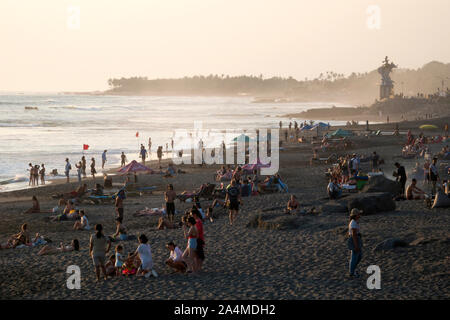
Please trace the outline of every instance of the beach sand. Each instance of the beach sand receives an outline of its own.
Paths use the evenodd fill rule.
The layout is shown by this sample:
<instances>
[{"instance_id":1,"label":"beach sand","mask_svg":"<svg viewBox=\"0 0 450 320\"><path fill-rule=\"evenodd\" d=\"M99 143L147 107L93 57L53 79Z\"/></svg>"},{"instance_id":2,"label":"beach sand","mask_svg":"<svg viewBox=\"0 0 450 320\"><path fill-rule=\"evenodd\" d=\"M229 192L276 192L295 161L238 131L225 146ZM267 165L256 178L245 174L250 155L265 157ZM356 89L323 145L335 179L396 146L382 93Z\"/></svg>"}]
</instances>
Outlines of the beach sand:
<instances>
[{"instance_id":1,"label":"beach sand","mask_svg":"<svg viewBox=\"0 0 450 320\"><path fill-rule=\"evenodd\" d=\"M163 202L162 193L167 182L173 183L177 193L199 187L202 182L213 182L213 174L217 167L182 166L187 173L166 179L159 175L139 175L139 182L144 185L153 185L158 187L154 194L140 197L128 197L125 201L124 224L131 234L145 233L148 237L158 278L122 277L96 283L92 263L88 253L90 231L72 231L73 222L47 222L48 213L26 214L20 213L31 206L30 196L37 195L43 210L50 210L57 202L49 196L54 193L74 190L76 183L67 184L62 181L43 187L0 194L0 238L2 242L10 235L17 232L22 223L27 222L31 236L38 232L52 240L53 244L68 243L75 238L80 239L81 251L38 257L39 247L0 250L0 299L282 299L450 299L450 209L428 209L422 201L398 201L396 210L362 217L360 223L364 241L363 257L359 267L361 278L349 279L347 275L349 254L345 240L349 214L323 209L331 203L326 198L325 164L310 167L311 145L283 144L284 149L281 153L280 174L289 187L289 194L274 194L243 198L244 203L234 226L228 226L227 212L223 209L215 209L214 223L205 222L206 254L203 270L199 275L172 274L164 264L169 254L164 244L173 239L183 251L187 243L181 229L156 231L157 217L133 217L132 213L145 207L160 207ZM355 148L349 151L367 155L376 150L386 162L382 167L389 177L394 169L393 162L398 161L404 137L382 136L368 139L363 137L355 138ZM83 205L91 225L102 222L106 235L114 232L114 209L112 204L99 205ZM293 224L284 230L251 228L246 225L259 214L274 216L285 222L287 218L292 219ZM382 252L372 252L376 245L387 238L399 238L409 242L420 238L424 240L419 245L404 247ZM283 213L290 194L296 194L302 206L308 210L314 207L318 213L289 217ZM66 269L70 264L81 267L81 290L68 290ZM365 284L369 275L365 272L369 265L378 265L381 270L381 290L369 290ZM125 254L136 249L137 241L124 241ZM184 210L192 205L176 201L176 210ZM415 165L415 160L400 160L407 169ZM123 182L122 178L113 177L115 183ZM212 201L202 201L205 208ZM435 145L433 151L443 145ZM86 180L91 188L92 181Z\"/></svg>"}]
</instances>

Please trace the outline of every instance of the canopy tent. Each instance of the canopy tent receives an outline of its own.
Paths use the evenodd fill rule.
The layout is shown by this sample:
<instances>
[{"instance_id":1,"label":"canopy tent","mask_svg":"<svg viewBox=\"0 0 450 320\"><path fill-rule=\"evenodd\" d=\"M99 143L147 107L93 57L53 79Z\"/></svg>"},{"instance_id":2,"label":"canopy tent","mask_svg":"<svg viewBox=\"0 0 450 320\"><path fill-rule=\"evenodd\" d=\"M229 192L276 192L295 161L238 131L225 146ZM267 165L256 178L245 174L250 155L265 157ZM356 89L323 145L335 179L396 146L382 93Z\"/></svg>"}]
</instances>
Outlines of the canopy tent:
<instances>
[{"instance_id":1,"label":"canopy tent","mask_svg":"<svg viewBox=\"0 0 450 320\"><path fill-rule=\"evenodd\" d=\"M256 169L257 170L261 168L269 168L271 166L269 162L269 164L263 164L260 162L260 158L259 160L258 158L257 163L251 164L250 163L243 166L242 167L243 170L248 171L252 171Z\"/></svg>"},{"instance_id":2,"label":"canopy tent","mask_svg":"<svg viewBox=\"0 0 450 320\"><path fill-rule=\"evenodd\" d=\"M318 128L321 129L329 129L330 126L328 124L321 122L318 123L312 126L311 127L309 130L314 130Z\"/></svg>"},{"instance_id":3,"label":"canopy tent","mask_svg":"<svg viewBox=\"0 0 450 320\"><path fill-rule=\"evenodd\" d=\"M351 136L354 134L350 131L347 131L342 129L338 129L335 131L328 135L334 137L346 137Z\"/></svg>"},{"instance_id":4,"label":"canopy tent","mask_svg":"<svg viewBox=\"0 0 450 320\"><path fill-rule=\"evenodd\" d=\"M430 130L438 129L439 128L435 125L427 124L423 125L422 124L419 128L421 129Z\"/></svg>"},{"instance_id":5,"label":"canopy tent","mask_svg":"<svg viewBox=\"0 0 450 320\"><path fill-rule=\"evenodd\" d=\"M299 130L302 131L309 130L313 127L310 125L306 125L304 126Z\"/></svg>"},{"instance_id":6,"label":"canopy tent","mask_svg":"<svg viewBox=\"0 0 450 320\"><path fill-rule=\"evenodd\" d=\"M127 165L126 166L119 169L118 172L124 175L124 174L140 172L146 172L153 173L155 172L151 169L139 163L135 160L134 160Z\"/></svg>"}]
</instances>

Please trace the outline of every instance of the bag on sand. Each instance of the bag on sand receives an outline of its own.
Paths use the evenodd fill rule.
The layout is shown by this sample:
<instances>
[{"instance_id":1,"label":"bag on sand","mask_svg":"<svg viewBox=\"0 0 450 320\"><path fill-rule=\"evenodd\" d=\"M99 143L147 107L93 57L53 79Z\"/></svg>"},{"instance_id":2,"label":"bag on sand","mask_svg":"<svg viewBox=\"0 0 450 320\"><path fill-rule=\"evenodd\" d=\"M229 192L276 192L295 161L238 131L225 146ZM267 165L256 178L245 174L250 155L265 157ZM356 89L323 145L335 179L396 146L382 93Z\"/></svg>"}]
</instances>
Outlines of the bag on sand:
<instances>
[{"instance_id":1,"label":"bag on sand","mask_svg":"<svg viewBox=\"0 0 450 320\"><path fill-rule=\"evenodd\" d=\"M431 208L443 208L450 207L450 197L443 192L442 191L438 191L435 197L434 203L433 204Z\"/></svg>"}]
</instances>

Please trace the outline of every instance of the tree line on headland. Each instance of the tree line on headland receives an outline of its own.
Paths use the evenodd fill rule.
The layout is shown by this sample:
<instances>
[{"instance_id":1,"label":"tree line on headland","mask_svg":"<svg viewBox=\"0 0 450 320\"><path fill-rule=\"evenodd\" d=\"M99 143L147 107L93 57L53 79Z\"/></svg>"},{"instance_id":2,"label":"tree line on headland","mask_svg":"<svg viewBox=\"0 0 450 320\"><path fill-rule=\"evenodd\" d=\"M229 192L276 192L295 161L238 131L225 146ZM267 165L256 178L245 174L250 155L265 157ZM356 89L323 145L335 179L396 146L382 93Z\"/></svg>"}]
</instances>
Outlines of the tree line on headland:
<instances>
[{"instance_id":1,"label":"tree line on headland","mask_svg":"<svg viewBox=\"0 0 450 320\"><path fill-rule=\"evenodd\" d=\"M133 77L108 80L109 89L103 94L135 95L247 95L263 99L268 97L280 99L277 101L332 101L356 104L371 104L378 98L380 78L377 70L363 73L353 73L347 76L331 71L326 72L313 79L298 80L291 77L277 77L265 78L261 75L257 76L241 76L217 75L185 77L176 79L149 79L145 77ZM414 96L418 93L427 94L435 93L444 86L444 90L450 86L450 63L446 64L440 62L433 61L417 69L397 69L391 74L395 84L395 94L402 93L406 96Z\"/></svg>"}]
</instances>

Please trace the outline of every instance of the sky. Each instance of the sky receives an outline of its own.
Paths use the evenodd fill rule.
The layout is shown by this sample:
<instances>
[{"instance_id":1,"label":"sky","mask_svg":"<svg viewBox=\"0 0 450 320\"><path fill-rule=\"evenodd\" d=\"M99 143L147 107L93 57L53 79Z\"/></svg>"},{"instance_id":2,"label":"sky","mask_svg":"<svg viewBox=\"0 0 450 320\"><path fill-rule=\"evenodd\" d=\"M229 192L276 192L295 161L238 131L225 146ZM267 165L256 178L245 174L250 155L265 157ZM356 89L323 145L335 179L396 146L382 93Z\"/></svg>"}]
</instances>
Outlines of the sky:
<instances>
[{"instance_id":1,"label":"sky","mask_svg":"<svg viewBox=\"0 0 450 320\"><path fill-rule=\"evenodd\" d=\"M402 68L417 68L433 60L450 63L450 0L196 0L0 0L0 91L90 91L107 89L107 79L117 77L145 76L149 78L170 78L211 74L280 76L300 79L317 77L321 72L332 71L346 74L370 71L379 66L387 54Z\"/></svg>"}]
</instances>

